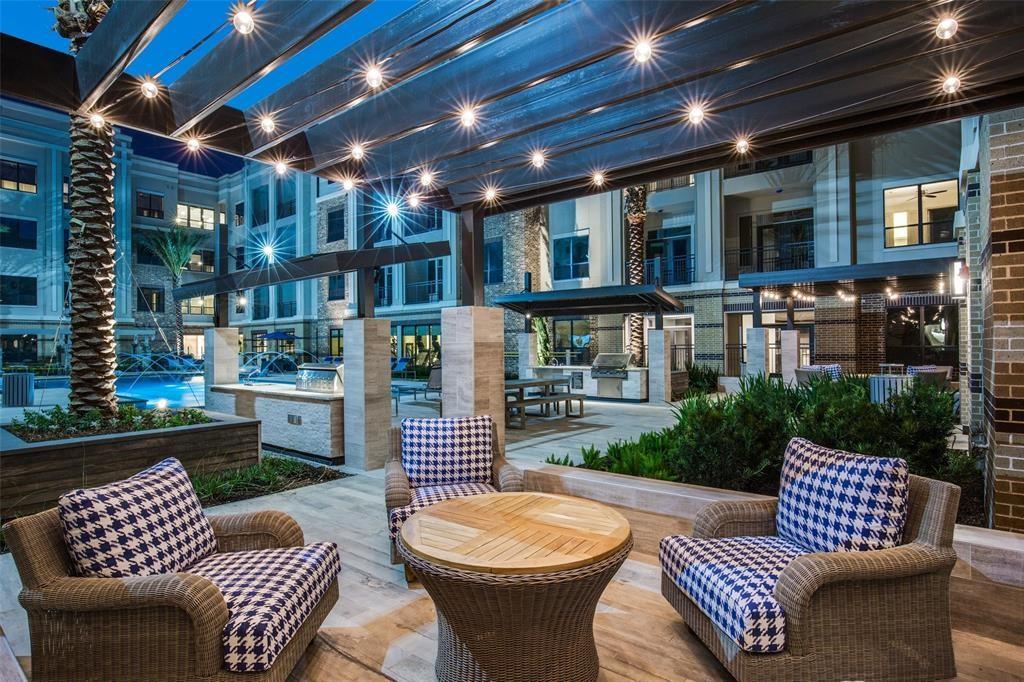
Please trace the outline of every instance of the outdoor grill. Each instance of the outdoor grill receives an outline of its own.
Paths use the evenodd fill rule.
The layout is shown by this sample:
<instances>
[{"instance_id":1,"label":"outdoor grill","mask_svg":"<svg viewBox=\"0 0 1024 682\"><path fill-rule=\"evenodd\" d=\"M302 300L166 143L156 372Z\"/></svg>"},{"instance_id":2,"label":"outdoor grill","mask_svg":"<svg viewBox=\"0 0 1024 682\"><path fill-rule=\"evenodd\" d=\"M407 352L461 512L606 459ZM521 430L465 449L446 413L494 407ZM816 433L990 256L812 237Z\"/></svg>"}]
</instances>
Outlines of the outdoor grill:
<instances>
[{"instance_id":1,"label":"outdoor grill","mask_svg":"<svg viewBox=\"0 0 1024 682\"><path fill-rule=\"evenodd\" d=\"M591 370L591 377L595 379L626 379L628 375L626 368L632 365L633 361L632 353L599 353L595 357L592 363Z\"/></svg>"}]
</instances>

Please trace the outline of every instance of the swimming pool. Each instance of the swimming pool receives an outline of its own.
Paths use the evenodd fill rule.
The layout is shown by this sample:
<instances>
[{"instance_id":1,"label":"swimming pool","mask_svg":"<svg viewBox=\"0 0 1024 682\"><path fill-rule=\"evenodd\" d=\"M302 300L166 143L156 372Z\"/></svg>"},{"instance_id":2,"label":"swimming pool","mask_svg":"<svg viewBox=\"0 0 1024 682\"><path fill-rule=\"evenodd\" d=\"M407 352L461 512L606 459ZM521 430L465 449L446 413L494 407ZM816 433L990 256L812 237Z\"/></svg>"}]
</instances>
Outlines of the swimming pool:
<instances>
[{"instance_id":1,"label":"swimming pool","mask_svg":"<svg viewBox=\"0 0 1024 682\"><path fill-rule=\"evenodd\" d=\"M137 376L118 377L115 384L118 396L145 399L147 407L153 408L160 407L180 408L189 407L202 407L204 403L204 376L197 376L180 378L169 376L165 377ZM39 392L49 389L67 389L70 381L66 378L42 378L36 380L37 400Z\"/></svg>"}]
</instances>

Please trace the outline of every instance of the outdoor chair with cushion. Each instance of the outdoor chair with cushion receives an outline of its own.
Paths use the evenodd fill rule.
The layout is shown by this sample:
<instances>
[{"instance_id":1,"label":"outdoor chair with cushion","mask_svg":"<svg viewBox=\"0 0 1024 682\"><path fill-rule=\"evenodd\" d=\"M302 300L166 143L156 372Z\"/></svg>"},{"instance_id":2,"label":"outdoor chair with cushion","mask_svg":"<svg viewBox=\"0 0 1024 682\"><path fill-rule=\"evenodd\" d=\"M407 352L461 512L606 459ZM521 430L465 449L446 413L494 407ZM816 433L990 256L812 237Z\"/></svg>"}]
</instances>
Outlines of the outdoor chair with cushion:
<instances>
[{"instance_id":1,"label":"outdoor chair with cushion","mask_svg":"<svg viewBox=\"0 0 1024 682\"><path fill-rule=\"evenodd\" d=\"M949 607L949 578L956 559L952 539L960 491L957 486L908 474L906 463L899 459L864 456L825 448L795 437L786 449L779 499L712 503L697 514L692 537L670 536L661 540L662 593L721 663L739 680L935 680L955 677Z\"/></svg>"},{"instance_id":2,"label":"outdoor chair with cushion","mask_svg":"<svg viewBox=\"0 0 1024 682\"><path fill-rule=\"evenodd\" d=\"M439 399L441 398L442 390L442 368L439 366L434 366L430 368L427 381L424 390L424 398L429 400L429 393L436 393Z\"/></svg>"},{"instance_id":3,"label":"outdoor chair with cushion","mask_svg":"<svg viewBox=\"0 0 1024 682\"><path fill-rule=\"evenodd\" d=\"M145 680L286 680L338 598L339 556L334 543L304 544L302 530L288 514L272 511L206 517L185 470L177 459L168 459L128 479L96 488L73 490L60 498L57 508L11 521L3 529L23 585L19 600L29 615L32 680Z\"/></svg>"},{"instance_id":4,"label":"outdoor chair with cushion","mask_svg":"<svg viewBox=\"0 0 1024 682\"><path fill-rule=\"evenodd\" d=\"M917 381L923 384L926 384L940 388L948 388L949 384L948 374L946 370L937 368L928 370L920 369L914 373Z\"/></svg>"},{"instance_id":5,"label":"outdoor chair with cushion","mask_svg":"<svg viewBox=\"0 0 1024 682\"><path fill-rule=\"evenodd\" d=\"M797 368L794 370L798 386L809 386L814 378L821 378L821 372L817 370L813 370L801 368Z\"/></svg>"},{"instance_id":6,"label":"outdoor chair with cushion","mask_svg":"<svg viewBox=\"0 0 1024 682\"><path fill-rule=\"evenodd\" d=\"M521 471L507 462L500 446L496 427L489 415L471 417L426 419L420 418L405 418L400 427L392 427L389 436L389 456L385 466L385 496L391 545L391 560L393 564L402 563L394 541L405 520L418 510L450 498L493 492L523 492L523 479Z\"/></svg>"}]
</instances>

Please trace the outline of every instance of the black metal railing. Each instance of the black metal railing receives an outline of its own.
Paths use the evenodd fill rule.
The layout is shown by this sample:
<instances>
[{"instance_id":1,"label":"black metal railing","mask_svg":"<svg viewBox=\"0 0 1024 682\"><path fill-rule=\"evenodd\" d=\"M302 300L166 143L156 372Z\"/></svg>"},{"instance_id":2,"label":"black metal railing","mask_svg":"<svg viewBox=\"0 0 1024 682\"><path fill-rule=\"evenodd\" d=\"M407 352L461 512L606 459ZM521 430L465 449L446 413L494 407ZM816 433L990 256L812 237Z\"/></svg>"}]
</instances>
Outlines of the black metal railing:
<instances>
[{"instance_id":1,"label":"black metal railing","mask_svg":"<svg viewBox=\"0 0 1024 682\"><path fill-rule=\"evenodd\" d=\"M416 304L441 301L443 294L443 281L439 280L429 280L427 281L406 283L404 300L406 304Z\"/></svg>"},{"instance_id":2,"label":"black metal railing","mask_svg":"<svg viewBox=\"0 0 1024 682\"><path fill-rule=\"evenodd\" d=\"M885 226L885 247L891 248L951 242L955 240L953 220L945 220L899 227Z\"/></svg>"},{"instance_id":3,"label":"black metal railing","mask_svg":"<svg viewBox=\"0 0 1024 682\"><path fill-rule=\"evenodd\" d=\"M798 242L792 242L777 246L757 248L733 249L725 251L725 267L727 279L735 279L742 274L771 272L814 268L814 240Z\"/></svg>"},{"instance_id":4,"label":"black metal railing","mask_svg":"<svg viewBox=\"0 0 1024 682\"><path fill-rule=\"evenodd\" d=\"M644 284L658 284L663 286L689 284L694 281L694 258L692 254L668 258L656 258L644 260Z\"/></svg>"},{"instance_id":5,"label":"black metal railing","mask_svg":"<svg viewBox=\"0 0 1024 682\"><path fill-rule=\"evenodd\" d=\"M297 301L279 301L277 304L277 317L294 317L297 313Z\"/></svg>"},{"instance_id":6,"label":"black metal railing","mask_svg":"<svg viewBox=\"0 0 1024 682\"><path fill-rule=\"evenodd\" d=\"M746 362L746 346L743 344L726 344L725 349L725 360L724 375L732 377L740 376L742 367L742 364Z\"/></svg>"},{"instance_id":7,"label":"black metal railing","mask_svg":"<svg viewBox=\"0 0 1024 682\"><path fill-rule=\"evenodd\" d=\"M648 192L653 192L680 188L689 187L694 184L692 174L660 179L646 184L646 188Z\"/></svg>"},{"instance_id":8,"label":"black metal railing","mask_svg":"<svg viewBox=\"0 0 1024 682\"><path fill-rule=\"evenodd\" d=\"M693 362L693 348L692 344L673 344L670 348L670 367L671 371L682 371L686 369L687 364Z\"/></svg>"},{"instance_id":9,"label":"black metal railing","mask_svg":"<svg viewBox=\"0 0 1024 682\"><path fill-rule=\"evenodd\" d=\"M809 343L800 343L798 351L799 353L799 366L806 366L814 364L813 355L813 346Z\"/></svg>"},{"instance_id":10,"label":"black metal railing","mask_svg":"<svg viewBox=\"0 0 1024 682\"><path fill-rule=\"evenodd\" d=\"M776 170L808 164L813 161L813 151L803 151L771 158L739 163L725 168L723 177L730 178Z\"/></svg>"},{"instance_id":11,"label":"black metal railing","mask_svg":"<svg viewBox=\"0 0 1024 682\"><path fill-rule=\"evenodd\" d=\"M375 289L375 307L387 307L392 305L393 301L393 295L390 287L377 286Z\"/></svg>"},{"instance_id":12,"label":"black metal railing","mask_svg":"<svg viewBox=\"0 0 1024 682\"><path fill-rule=\"evenodd\" d=\"M556 263L554 266L554 280L580 279L589 277L589 260L588 262L565 264Z\"/></svg>"},{"instance_id":13,"label":"black metal railing","mask_svg":"<svg viewBox=\"0 0 1024 682\"><path fill-rule=\"evenodd\" d=\"M261 303L259 304L253 304L252 309L252 317L254 320L270 318L270 307L268 303Z\"/></svg>"}]
</instances>

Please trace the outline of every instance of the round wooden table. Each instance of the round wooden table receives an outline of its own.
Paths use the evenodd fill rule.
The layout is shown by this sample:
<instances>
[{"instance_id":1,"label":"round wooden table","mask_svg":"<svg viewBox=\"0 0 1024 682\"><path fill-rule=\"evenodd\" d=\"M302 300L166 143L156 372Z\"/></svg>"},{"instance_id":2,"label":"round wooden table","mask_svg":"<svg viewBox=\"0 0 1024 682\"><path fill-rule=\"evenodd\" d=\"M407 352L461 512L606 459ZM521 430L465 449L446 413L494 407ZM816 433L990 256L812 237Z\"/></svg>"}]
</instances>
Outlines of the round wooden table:
<instances>
[{"instance_id":1,"label":"round wooden table","mask_svg":"<svg viewBox=\"0 0 1024 682\"><path fill-rule=\"evenodd\" d=\"M590 500L542 493L496 493L449 499L417 512L404 523L398 538L397 548L436 604L439 629L436 673L439 681L532 680L596 680L598 673L598 658L593 636L593 617L601 594L632 548L632 537L627 520L615 510Z\"/></svg>"}]
</instances>

